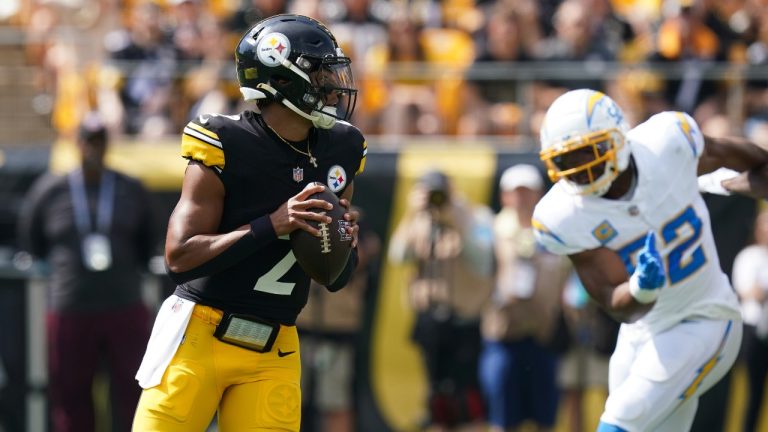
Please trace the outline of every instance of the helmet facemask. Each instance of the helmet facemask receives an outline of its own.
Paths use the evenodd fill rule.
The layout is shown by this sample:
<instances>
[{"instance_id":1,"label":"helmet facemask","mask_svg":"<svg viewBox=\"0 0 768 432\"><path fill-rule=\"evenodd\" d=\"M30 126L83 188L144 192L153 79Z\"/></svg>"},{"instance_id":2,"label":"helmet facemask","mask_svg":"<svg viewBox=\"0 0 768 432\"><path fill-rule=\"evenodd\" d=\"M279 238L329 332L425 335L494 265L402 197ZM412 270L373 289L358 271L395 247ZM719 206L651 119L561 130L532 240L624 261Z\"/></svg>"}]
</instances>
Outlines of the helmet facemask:
<instances>
[{"instance_id":1,"label":"helmet facemask","mask_svg":"<svg viewBox=\"0 0 768 432\"><path fill-rule=\"evenodd\" d=\"M314 125L323 128L331 128L336 120L348 120L354 111L356 104L357 94L352 73L350 59L342 55L341 50L337 50L337 55L328 54L323 59L311 59L306 56L300 56L295 63L303 70L302 65L309 66L309 71L303 79L308 79L308 84L299 106L302 110L317 118L313 120Z\"/></svg>"},{"instance_id":2,"label":"helmet facemask","mask_svg":"<svg viewBox=\"0 0 768 432\"><path fill-rule=\"evenodd\" d=\"M623 133L617 129L608 129L585 134L557 144L541 151L540 158L545 163L549 177L554 182L562 180L569 192L581 195L602 195L606 193L615 179L626 166L623 160L619 160L624 154L625 139Z\"/></svg>"}]
</instances>

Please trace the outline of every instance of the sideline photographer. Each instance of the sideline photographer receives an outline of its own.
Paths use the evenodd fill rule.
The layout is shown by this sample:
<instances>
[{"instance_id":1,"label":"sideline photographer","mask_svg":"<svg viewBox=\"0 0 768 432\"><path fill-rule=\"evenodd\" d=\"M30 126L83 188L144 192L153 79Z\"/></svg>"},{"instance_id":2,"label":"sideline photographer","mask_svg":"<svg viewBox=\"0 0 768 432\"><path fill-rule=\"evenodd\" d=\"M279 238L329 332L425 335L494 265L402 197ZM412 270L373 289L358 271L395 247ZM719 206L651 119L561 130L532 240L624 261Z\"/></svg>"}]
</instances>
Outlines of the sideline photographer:
<instances>
[{"instance_id":1,"label":"sideline photographer","mask_svg":"<svg viewBox=\"0 0 768 432\"><path fill-rule=\"evenodd\" d=\"M429 378L428 418L423 426L446 430L461 424L478 423L485 417L476 375L480 346L480 316L483 305L490 295L493 254L492 214L488 208L470 206L452 189L449 178L441 171L431 170L419 179L410 193L408 209L390 241L389 258L393 261L413 264L414 272L407 286L409 301L417 315L411 338L421 350Z\"/></svg>"}]
</instances>

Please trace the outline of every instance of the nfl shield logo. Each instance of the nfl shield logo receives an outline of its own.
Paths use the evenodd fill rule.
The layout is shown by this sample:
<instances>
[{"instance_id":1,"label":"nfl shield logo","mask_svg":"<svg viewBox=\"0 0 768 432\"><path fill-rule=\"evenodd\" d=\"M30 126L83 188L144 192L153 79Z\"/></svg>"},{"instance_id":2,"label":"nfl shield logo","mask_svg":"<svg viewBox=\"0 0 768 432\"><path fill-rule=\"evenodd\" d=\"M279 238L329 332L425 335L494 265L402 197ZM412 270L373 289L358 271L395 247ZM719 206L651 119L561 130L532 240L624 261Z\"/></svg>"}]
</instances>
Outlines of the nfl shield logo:
<instances>
[{"instance_id":1,"label":"nfl shield logo","mask_svg":"<svg viewBox=\"0 0 768 432\"><path fill-rule=\"evenodd\" d=\"M293 168L293 180L298 183L299 181L300 183L303 179L303 168L302 168L296 167L298 168Z\"/></svg>"}]
</instances>

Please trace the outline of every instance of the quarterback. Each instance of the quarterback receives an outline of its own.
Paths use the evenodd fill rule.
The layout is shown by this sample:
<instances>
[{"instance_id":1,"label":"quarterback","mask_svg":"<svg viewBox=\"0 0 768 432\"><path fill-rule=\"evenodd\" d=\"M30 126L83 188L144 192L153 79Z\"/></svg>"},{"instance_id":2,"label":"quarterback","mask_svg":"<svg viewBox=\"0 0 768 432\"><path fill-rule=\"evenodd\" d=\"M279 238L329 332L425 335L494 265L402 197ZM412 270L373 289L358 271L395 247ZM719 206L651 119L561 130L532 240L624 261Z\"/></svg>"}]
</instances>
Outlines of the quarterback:
<instances>
[{"instance_id":1,"label":"quarterback","mask_svg":"<svg viewBox=\"0 0 768 432\"><path fill-rule=\"evenodd\" d=\"M610 360L609 394L597 432L677 432L690 430L700 395L714 385L732 366L740 346L742 328L737 299L725 274L721 270L710 226L709 214L699 191L697 175L725 167L744 173L763 169L768 159L768 153L745 140L705 137L694 120L683 112L663 112L630 130L619 107L608 96L596 91L581 88L560 96L547 111L541 133L541 158L554 185L535 208L533 219L537 240L553 253L568 255L590 296L622 324L616 348Z\"/></svg>"},{"instance_id":2,"label":"quarterback","mask_svg":"<svg viewBox=\"0 0 768 432\"><path fill-rule=\"evenodd\" d=\"M277 15L259 22L241 38L236 50L236 66L241 91L246 100L257 100L258 111L245 111L236 115L203 115L184 127L180 155L188 160L180 198L170 218L164 254L169 274L178 287L161 307L142 363L136 377L143 391L134 419L134 431L205 431L216 413L220 431L269 430L299 431L301 407L299 343L295 319L307 301L310 279L297 263L287 235L297 228L320 235L307 221L331 222L329 217L309 210L313 208L329 209L330 203L307 197L326 188L339 196L349 225L344 233L357 241L357 212L349 210L355 176L365 168L366 142L358 129L345 121L352 113L356 96L348 58L344 56L333 35L318 21L299 15ZM353 251L343 273L326 288L334 292L346 285L357 260ZM324 184L305 188L311 181Z\"/></svg>"}]
</instances>

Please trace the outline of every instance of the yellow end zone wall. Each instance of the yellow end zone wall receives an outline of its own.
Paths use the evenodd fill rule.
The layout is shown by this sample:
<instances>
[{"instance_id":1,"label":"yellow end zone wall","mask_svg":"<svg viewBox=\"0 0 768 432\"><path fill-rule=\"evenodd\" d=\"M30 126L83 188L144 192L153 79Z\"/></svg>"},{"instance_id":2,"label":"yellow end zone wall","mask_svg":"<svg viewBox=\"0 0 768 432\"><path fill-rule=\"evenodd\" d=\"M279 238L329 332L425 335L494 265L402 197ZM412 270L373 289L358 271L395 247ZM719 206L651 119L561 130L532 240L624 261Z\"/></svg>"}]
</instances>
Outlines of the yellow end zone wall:
<instances>
[{"instance_id":1,"label":"yellow end zone wall","mask_svg":"<svg viewBox=\"0 0 768 432\"><path fill-rule=\"evenodd\" d=\"M180 190L187 161L180 156L180 149L178 141L171 140L153 143L140 142L109 145L106 157L106 164L113 169L141 180L146 187L155 191L176 191ZM79 152L74 142L62 139L57 141L51 149L50 168L52 172L64 172L79 164Z\"/></svg>"}]
</instances>

